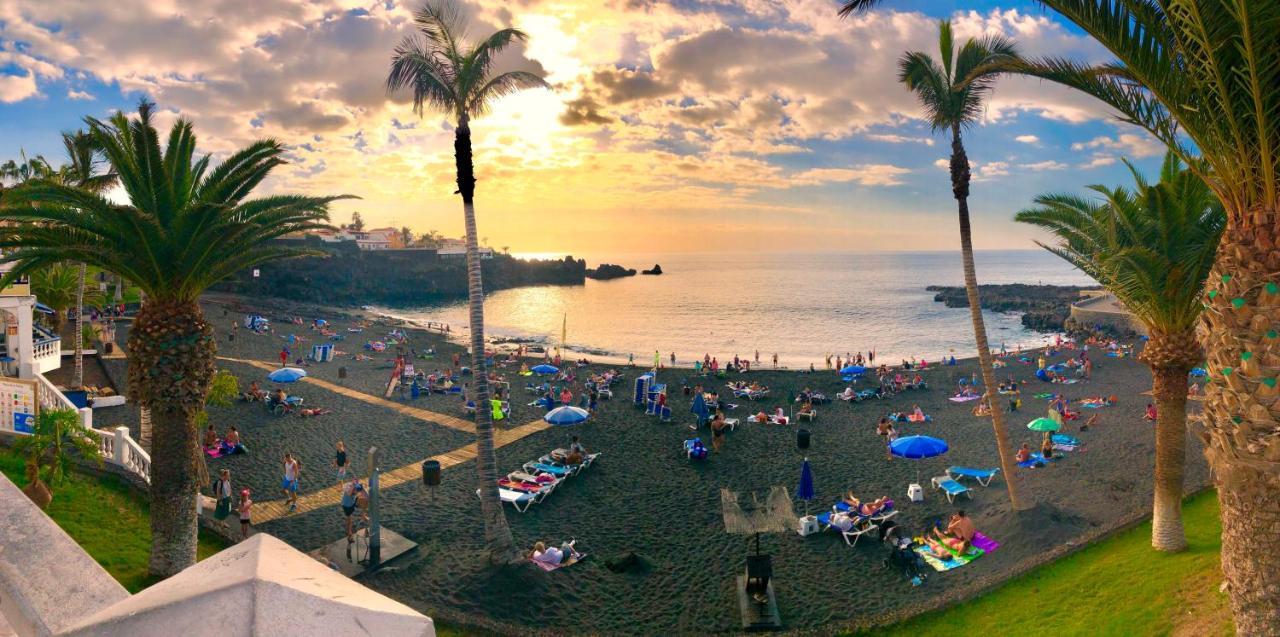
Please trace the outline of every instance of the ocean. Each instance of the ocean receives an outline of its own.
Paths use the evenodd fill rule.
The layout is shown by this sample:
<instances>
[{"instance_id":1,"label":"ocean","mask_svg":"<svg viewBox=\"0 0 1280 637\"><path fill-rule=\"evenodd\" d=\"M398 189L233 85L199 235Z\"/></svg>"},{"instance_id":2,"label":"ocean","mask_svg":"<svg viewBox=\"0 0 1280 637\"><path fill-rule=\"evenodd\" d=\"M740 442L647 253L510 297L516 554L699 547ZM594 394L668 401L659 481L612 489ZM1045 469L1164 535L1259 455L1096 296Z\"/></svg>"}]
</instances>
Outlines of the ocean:
<instances>
[{"instance_id":1,"label":"ocean","mask_svg":"<svg viewBox=\"0 0 1280 637\"><path fill-rule=\"evenodd\" d=\"M638 363L649 363L657 349L666 365L674 351L679 365L690 365L708 352L723 364L735 356L754 358L757 349L765 365L775 352L782 367L823 367L826 354L876 350L878 361L893 362L914 356L932 361L945 356L970 357L976 352L967 308L947 308L925 289L927 285L962 285L963 276L959 252L902 252L898 253L687 254L587 256L589 267L605 261L643 270L659 262L665 274L588 282L580 286L541 286L499 290L486 297L486 336L526 338L551 348L559 344L563 321L567 326L566 356L621 361L633 353ZM1089 277L1044 250L976 252L978 282L1071 285L1095 285ZM433 306L374 310L414 321L440 321L450 324L456 338L466 338L467 303L460 301ZM984 313L991 346L1043 344L1047 336L1022 328L1019 314Z\"/></svg>"}]
</instances>

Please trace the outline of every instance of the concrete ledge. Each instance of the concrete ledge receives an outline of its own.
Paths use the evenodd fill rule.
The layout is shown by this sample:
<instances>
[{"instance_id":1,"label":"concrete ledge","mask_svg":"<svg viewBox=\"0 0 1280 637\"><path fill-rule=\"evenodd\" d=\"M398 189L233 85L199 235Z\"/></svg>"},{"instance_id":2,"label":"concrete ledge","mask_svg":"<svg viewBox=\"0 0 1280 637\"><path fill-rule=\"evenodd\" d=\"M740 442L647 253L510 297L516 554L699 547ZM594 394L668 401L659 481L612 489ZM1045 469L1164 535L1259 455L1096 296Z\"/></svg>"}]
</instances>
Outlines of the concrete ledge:
<instances>
[{"instance_id":1,"label":"concrete ledge","mask_svg":"<svg viewBox=\"0 0 1280 637\"><path fill-rule=\"evenodd\" d=\"M0 473L0 608L0 612L17 634L26 637L54 635L77 623L83 618L130 597L128 592L7 478Z\"/></svg>"}]
</instances>

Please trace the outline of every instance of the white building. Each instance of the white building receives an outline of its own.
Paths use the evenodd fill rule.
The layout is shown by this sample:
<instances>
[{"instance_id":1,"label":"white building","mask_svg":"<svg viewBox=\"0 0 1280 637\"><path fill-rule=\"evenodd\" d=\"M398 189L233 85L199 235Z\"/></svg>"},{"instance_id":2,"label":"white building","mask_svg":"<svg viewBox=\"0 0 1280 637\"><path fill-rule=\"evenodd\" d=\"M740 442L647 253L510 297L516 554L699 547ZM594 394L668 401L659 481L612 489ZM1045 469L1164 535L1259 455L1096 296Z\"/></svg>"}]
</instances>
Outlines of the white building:
<instances>
[{"instance_id":1,"label":"white building","mask_svg":"<svg viewBox=\"0 0 1280 637\"><path fill-rule=\"evenodd\" d=\"M3 332L0 336L0 376L31 380L38 374L47 373L58 368L61 361L61 338L36 324L33 317L36 310L36 298L31 294L29 283L25 277L12 285L0 290L0 321L3 325ZM12 264L2 264L0 268L0 277L12 269Z\"/></svg>"},{"instance_id":2,"label":"white building","mask_svg":"<svg viewBox=\"0 0 1280 637\"><path fill-rule=\"evenodd\" d=\"M466 244L464 239L458 239L447 238L441 239L437 248L437 253L440 257L451 258L464 258L466 254ZM494 252L491 248L480 246L478 251L482 259L489 259L493 258Z\"/></svg>"}]
</instances>

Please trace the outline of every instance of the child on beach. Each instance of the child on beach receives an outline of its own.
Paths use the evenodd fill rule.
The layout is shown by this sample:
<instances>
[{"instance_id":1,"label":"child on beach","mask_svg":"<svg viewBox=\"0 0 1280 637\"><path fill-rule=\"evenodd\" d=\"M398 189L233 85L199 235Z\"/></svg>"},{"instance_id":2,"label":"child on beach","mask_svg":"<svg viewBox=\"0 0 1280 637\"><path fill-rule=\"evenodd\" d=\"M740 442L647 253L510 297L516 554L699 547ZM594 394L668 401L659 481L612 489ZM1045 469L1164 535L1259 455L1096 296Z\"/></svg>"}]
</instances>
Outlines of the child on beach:
<instances>
[{"instance_id":1,"label":"child on beach","mask_svg":"<svg viewBox=\"0 0 1280 637\"><path fill-rule=\"evenodd\" d=\"M340 439L335 446L335 458L333 463L337 473L337 479L338 483L342 483L346 479L349 463L344 442Z\"/></svg>"},{"instance_id":2,"label":"child on beach","mask_svg":"<svg viewBox=\"0 0 1280 637\"><path fill-rule=\"evenodd\" d=\"M251 513L252 501L250 498L250 491L244 488L240 493L240 501L237 508L241 527L241 540L247 539L249 528L251 521Z\"/></svg>"},{"instance_id":3,"label":"child on beach","mask_svg":"<svg viewBox=\"0 0 1280 637\"><path fill-rule=\"evenodd\" d=\"M282 482L282 490L289 504L290 513L296 511L298 484L300 476L300 462L289 453L284 453L283 466L284 476Z\"/></svg>"}]
</instances>

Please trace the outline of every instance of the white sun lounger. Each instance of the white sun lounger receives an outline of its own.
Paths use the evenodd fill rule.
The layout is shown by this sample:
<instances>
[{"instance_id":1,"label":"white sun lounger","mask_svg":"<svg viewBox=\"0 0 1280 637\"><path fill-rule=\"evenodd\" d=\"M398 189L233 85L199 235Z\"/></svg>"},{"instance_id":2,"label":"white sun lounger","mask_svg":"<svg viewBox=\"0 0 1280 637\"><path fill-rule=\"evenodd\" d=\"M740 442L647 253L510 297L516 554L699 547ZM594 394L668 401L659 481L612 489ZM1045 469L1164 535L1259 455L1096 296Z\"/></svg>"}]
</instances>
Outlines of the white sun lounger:
<instances>
[{"instance_id":1,"label":"white sun lounger","mask_svg":"<svg viewBox=\"0 0 1280 637\"><path fill-rule=\"evenodd\" d=\"M505 503L511 504L514 509L521 513L526 512L531 505L541 499L541 496L550 491L543 491L538 494L528 493L506 489L499 487L501 501ZM482 496L478 488L476 491L478 497Z\"/></svg>"}]
</instances>

